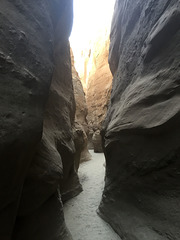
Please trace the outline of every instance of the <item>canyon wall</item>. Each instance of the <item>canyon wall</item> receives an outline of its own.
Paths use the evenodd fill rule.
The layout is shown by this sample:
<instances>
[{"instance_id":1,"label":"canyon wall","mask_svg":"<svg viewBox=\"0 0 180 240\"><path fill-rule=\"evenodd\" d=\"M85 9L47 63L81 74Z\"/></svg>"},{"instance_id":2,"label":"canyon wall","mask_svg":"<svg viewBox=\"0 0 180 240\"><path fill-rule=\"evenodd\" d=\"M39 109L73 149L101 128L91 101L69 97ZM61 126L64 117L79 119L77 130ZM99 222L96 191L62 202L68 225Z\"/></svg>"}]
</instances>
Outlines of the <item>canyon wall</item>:
<instances>
[{"instance_id":1,"label":"canyon wall","mask_svg":"<svg viewBox=\"0 0 180 240\"><path fill-rule=\"evenodd\" d=\"M88 116L87 116L89 128L92 135L92 140L95 152L102 152L101 141L100 130L106 114L111 91L112 79L112 75L110 71L108 63L109 41L109 33L107 30L106 33L99 36L94 43L91 52L89 62L90 68L88 78L86 94L87 93L86 99L87 97Z\"/></svg>"},{"instance_id":2,"label":"canyon wall","mask_svg":"<svg viewBox=\"0 0 180 240\"><path fill-rule=\"evenodd\" d=\"M88 117L89 128L95 131L101 129L102 123L105 117L107 110L108 101L110 97L111 88L112 80L112 75L110 71L108 63L109 43L109 38L108 34L105 36L103 35L98 38L93 47L91 50L91 54L92 54L90 58L91 63L91 68L89 72L87 87L87 95Z\"/></svg>"},{"instance_id":3,"label":"canyon wall","mask_svg":"<svg viewBox=\"0 0 180 240\"><path fill-rule=\"evenodd\" d=\"M76 106L75 121L75 127L74 127L76 139L75 141L76 149L76 155L77 161L75 161L76 168L78 171L79 163L82 162L87 161L91 159L91 156L88 150L88 137L89 130L88 126L87 117L88 112L87 107L85 95L81 81L77 71L74 65L74 58L72 50L71 51L72 73L73 84L75 99Z\"/></svg>"},{"instance_id":4,"label":"canyon wall","mask_svg":"<svg viewBox=\"0 0 180 240\"><path fill-rule=\"evenodd\" d=\"M145 1L137 0L117 0L115 7L111 30L109 60L110 67L113 74L113 83L110 104L102 132L106 163L106 169L105 188L99 210L99 214L110 223L123 239L152 240L180 239L180 130L179 126L180 118L180 24L180 4L178 0L149 0Z\"/></svg>"},{"instance_id":5,"label":"canyon wall","mask_svg":"<svg viewBox=\"0 0 180 240\"><path fill-rule=\"evenodd\" d=\"M78 60L79 60L78 69L80 77L86 96L87 108L88 110L87 119L89 131L88 135L89 143L89 148L92 149L94 148L95 152L102 152L102 148L100 132L107 110L108 105L110 97L112 81L112 75L109 66L108 62L109 44L109 30L107 26L102 26L101 30L98 34L93 40L89 41L89 47L82 49L81 56Z\"/></svg>"},{"instance_id":6,"label":"canyon wall","mask_svg":"<svg viewBox=\"0 0 180 240\"><path fill-rule=\"evenodd\" d=\"M0 157L1 161L0 176L0 239L5 240L15 239L30 240L35 239L40 240L71 239L64 222L61 197L65 200L79 193L82 189L75 169L74 162L76 153L74 128L75 110L75 104L72 81L70 51L68 40L72 25L72 0L54 0L50 1L42 0L35 1L3 0L0 3L0 76L1 80L0 95L1 100L0 123Z\"/></svg>"}]
</instances>

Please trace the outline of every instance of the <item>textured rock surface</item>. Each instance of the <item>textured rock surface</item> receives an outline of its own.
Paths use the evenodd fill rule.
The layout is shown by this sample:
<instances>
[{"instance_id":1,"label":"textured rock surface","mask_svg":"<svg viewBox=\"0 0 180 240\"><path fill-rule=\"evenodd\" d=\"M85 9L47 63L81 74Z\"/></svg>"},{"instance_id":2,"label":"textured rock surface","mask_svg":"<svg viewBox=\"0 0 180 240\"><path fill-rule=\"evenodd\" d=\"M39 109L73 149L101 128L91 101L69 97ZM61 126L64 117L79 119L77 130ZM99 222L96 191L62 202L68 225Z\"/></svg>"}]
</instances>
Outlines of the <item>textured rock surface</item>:
<instances>
[{"instance_id":1,"label":"textured rock surface","mask_svg":"<svg viewBox=\"0 0 180 240\"><path fill-rule=\"evenodd\" d=\"M179 126L180 116L180 45L180 3L176 0L149 0L145 1L135 0L117 0L112 24L109 63L114 76L111 102L103 129L104 144L106 160L106 183L102 201L100 207L100 214L116 229L123 239L151 240L180 239L180 162L180 130Z\"/></svg>"},{"instance_id":2,"label":"textured rock surface","mask_svg":"<svg viewBox=\"0 0 180 240\"><path fill-rule=\"evenodd\" d=\"M110 96L112 80L112 75L109 68L108 62L109 42L109 36L107 30L106 33L99 36L96 40L89 54L90 58L86 67L89 67L87 87L87 100L88 114L87 118L90 131L96 132L95 136L98 136L99 140L100 140L101 136L97 134L96 130L101 130L102 123L105 117ZM101 141L96 141L95 140L96 147L93 143L94 149L98 148L101 153L101 145Z\"/></svg>"},{"instance_id":3,"label":"textured rock surface","mask_svg":"<svg viewBox=\"0 0 180 240\"><path fill-rule=\"evenodd\" d=\"M102 35L97 39L92 48L89 63L91 66L88 77L87 90L87 96L88 118L88 123L90 128L94 131L101 129L101 126L104 119L107 111L107 107L110 96L112 80L112 75L110 71L108 63L109 41L109 36L107 32L106 31L106 36Z\"/></svg>"},{"instance_id":4,"label":"textured rock surface","mask_svg":"<svg viewBox=\"0 0 180 240\"><path fill-rule=\"evenodd\" d=\"M0 76L1 80L0 95L1 102L0 121L0 157L1 161L0 176L0 239L4 240L17 239L35 239L39 240L71 239L65 227L59 188L65 199L75 194L81 190L77 175L74 169L74 161L75 149L72 125L74 121L75 109L71 72L71 66L68 39L72 24L72 0L58 0L48 1L42 0L34 1L21 1L1 0L0 5Z\"/></svg>"},{"instance_id":5,"label":"textured rock surface","mask_svg":"<svg viewBox=\"0 0 180 240\"><path fill-rule=\"evenodd\" d=\"M103 152L102 143L102 138L100 132L100 130L96 130L93 135L92 138L93 148L95 153L102 153Z\"/></svg>"},{"instance_id":6,"label":"textured rock surface","mask_svg":"<svg viewBox=\"0 0 180 240\"><path fill-rule=\"evenodd\" d=\"M87 49L82 49L81 57L80 59L83 64L83 68L78 68L80 71L80 77L84 90L86 94L86 98L88 113L87 117L88 125L88 149L98 148L100 153L102 150L100 140L101 136L96 132L101 130L102 123L104 120L107 111L108 101L109 103L112 81L112 75L108 63L109 41L109 32L107 27L104 27L99 33L99 35L95 38L93 40L90 44ZM92 139L94 133L96 137L98 135L99 141L96 141L99 145L94 146Z\"/></svg>"},{"instance_id":7,"label":"textured rock surface","mask_svg":"<svg viewBox=\"0 0 180 240\"><path fill-rule=\"evenodd\" d=\"M89 131L88 127L87 118L87 106L86 102L85 95L81 81L77 72L74 65L74 57L72 51L71 52L72 67L72 71L73 85L75 98L76 106L75 123L75 127L74 129L76 138L75 142L76 146L76 161L75 159L76 165L76 169L78 169L79 163L80 162L87 161L91 159L91 155L88 151L88 140L87 136Z\"/></svg>"}]
</instances>

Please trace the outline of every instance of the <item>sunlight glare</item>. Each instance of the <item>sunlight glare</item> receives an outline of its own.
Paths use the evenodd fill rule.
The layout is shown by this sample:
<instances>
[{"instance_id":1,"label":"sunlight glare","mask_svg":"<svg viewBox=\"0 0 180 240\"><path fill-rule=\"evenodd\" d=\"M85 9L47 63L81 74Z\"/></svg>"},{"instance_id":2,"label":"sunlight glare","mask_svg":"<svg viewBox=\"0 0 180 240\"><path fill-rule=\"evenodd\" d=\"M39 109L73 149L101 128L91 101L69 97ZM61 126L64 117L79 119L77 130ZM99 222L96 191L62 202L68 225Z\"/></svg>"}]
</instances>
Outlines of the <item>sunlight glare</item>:
<instances>
[{"instance_id":1,"label":"sunlight glare","mask_svg":"<svg viewBox=\"0 0 180 240\"><path fill-rule=\"evenodd\" d=\"M74 0L74 20L72 32L70 38L70 42L73 52L75 61L75 65L78 71L78 67L76 63L80 61L81 55L83 49L90 49L91 43L92 43L97 39L99 35L108 31L108 35L109 34L112 17L115 1L116 0Z\"/></svg>"}]
</instances>

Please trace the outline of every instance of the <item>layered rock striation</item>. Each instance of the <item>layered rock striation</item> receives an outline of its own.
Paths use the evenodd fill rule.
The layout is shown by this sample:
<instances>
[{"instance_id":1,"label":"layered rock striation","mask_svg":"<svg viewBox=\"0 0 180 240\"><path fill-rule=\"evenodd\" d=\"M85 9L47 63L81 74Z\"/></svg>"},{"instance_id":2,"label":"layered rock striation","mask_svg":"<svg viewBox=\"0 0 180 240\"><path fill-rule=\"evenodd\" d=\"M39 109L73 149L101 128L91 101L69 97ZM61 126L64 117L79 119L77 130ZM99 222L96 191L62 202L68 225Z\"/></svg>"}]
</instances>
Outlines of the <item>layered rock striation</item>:
<instances>
[{"instance_id":1,"label":"layered rock striation","mask_svg":"<svg viewBox=\"0 0 180 240\"><path fill-rule=\"evenodd\" d=\"M113 83L110 104L102 132L104 149L106 158L106 179L105 188L99 210L100 215L110 223L123 239L131 239L162 240L171 239L175 240L180 238L180 184L180 130L179 126L180 116L180 83L179 79L180 75L180 3L176 0L149 0L145 1L133 0L117 0L112 21L109 61L110 67L113 74Z\"/></svg>"},{"instance_id":2,"label":"layered rock striation","mask_svg":"<svg viewBox=\"0 0 180 240\"><path fill-rule=\"evenodd\" d=\"M35 1L7 1L1 0L0 5L0 76L1 80L0 95L1 102L0 121L0 157L1 161L0 176L0 239L5 240L16 239L39 240L72 239L65 227L61 196L64 201L82 191L74 165L76 151L74 129L75 109L75 102L72 81L70 51L68 39L71 31L72 23L72 0L61 1L57 0L47 1L43 0Z\"/></svg>"}]
</instances>

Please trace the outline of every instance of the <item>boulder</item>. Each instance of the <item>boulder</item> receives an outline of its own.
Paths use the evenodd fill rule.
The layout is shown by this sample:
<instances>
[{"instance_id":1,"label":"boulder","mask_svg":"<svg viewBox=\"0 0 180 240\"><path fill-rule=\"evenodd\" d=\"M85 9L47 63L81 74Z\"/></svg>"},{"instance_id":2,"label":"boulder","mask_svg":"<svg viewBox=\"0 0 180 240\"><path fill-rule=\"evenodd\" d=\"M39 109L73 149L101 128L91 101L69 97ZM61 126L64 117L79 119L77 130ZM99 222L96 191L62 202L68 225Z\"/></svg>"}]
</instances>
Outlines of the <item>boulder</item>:
<instances>
[{"instance_id":1,"label":"boulder","mask_svg":"<svg viewBox=\"0 0 180 240\"><path fill-rule=\"evenodd\" d=\"M102 145L102 138L99 130L95 131L92 138L93 148L95 153L102 153L103 152Z\"/></svg>"},{"instance_id":2,"label":"boulder","mask_svg":"<svg viewBox=\"0 0 180 240\"><path fill-rule=\"evenodd\" d=\"M94 148L93 144L92 139L94 132L92 129L90 129L88 135L88 149L93 150Z\"/></svg>"}]
</instances>

